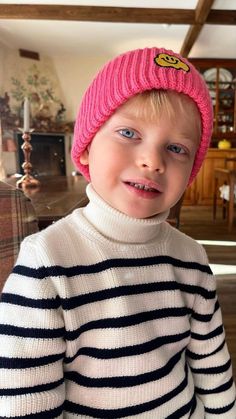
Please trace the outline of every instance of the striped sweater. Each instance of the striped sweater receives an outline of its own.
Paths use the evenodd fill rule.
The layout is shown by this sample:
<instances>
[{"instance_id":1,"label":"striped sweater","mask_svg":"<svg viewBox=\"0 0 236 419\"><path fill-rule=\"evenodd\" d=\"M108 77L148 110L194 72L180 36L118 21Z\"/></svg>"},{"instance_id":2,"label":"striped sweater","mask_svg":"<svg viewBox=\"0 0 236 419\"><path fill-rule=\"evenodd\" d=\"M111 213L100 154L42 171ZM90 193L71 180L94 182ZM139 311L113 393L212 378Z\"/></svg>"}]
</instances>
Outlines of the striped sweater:
<instances>
[{"instance_id":1,"label":"striped sweater","mask_svg":"<svg viewBox=\"0 0 236 419\"><path fill-rule=\"evenodd\" d=\"M23 242L16 265L5 286L0 307L0 418L63 419L83 418L202 419L236 419L235 393L230 359L226 344L221 314L215 291L215 281L210 270L203 248L194 241L165 222L166 214L143 220L129 218L108 206L93 190L90 184L87 191L90 202L86 208L79 209L46 229L27 238Z\"/></svg>"}]
</instances>

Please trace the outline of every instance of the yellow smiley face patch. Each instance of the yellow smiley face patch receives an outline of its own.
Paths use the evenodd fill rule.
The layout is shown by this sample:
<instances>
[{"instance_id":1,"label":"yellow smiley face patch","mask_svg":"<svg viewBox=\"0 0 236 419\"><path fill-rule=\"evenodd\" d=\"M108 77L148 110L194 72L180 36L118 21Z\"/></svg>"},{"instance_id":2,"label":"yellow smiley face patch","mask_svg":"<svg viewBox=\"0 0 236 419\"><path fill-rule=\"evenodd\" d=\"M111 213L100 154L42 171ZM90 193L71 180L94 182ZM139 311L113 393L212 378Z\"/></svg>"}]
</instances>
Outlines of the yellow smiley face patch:
<instances>
[{"instance_id":1,"label":"yellow smiley face patch","mask_svg":"<svg viewBox=\"0 0 236 419\"><path fill-rule=\"evenodd\" d=\"M188 72L190 69L188 65L182 61L177 57L176 56L163 53L159 53L155 58L154 61L158 66L165 67L170 67L174 68L178 70L182 70L186 72Z\"/></svg>"}]
</instances>

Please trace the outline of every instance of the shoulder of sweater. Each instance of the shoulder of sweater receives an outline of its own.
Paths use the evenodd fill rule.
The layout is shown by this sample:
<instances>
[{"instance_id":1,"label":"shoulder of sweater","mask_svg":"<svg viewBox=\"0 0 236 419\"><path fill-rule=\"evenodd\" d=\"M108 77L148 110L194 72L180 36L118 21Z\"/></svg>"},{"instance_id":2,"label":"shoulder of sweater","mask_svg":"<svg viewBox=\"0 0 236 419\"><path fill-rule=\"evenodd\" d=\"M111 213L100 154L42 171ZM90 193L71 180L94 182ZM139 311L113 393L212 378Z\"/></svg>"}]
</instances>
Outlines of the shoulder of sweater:
<instances>
[{"instance_id":1,"label":"shoulder of sweater","mask_svg":"<svg viewBox=\"0 0 236 419\"><path fill-rule=\"evenodd\" d=\"M68 235L72 238L75 233L75 219L74 215L75 211L70 214L56 221L44 229L27 237L23 241L24 243L28 243L32 245L35 244L37 245L41 242L47 242L53 240L57 241L63 238ZM76 216L80 215L80 210L76 210Z\"/></svg>"},{"instance_id":2,"label":"shoulder of sweater","mask_svg":"<svg viewBox=\"0 0 236 419\"><path fill-rule=\"evenodd\" d=\"M173 239L179 242L183 242L186 244L187 244L198 247L202 247L197 241L180 230L172 226L167 222L165 222L165 226L168 230L169 228L169 233L172 239Z\"/></svg>"},{"instance_id":3,"label":"shoulder of sweater","mask_svg":"<svg viewBox=\"0 0 236 419\"><path fill-rule=\"evenodd\" d=\"M80 250L85 242L83 233L81 228L77 226L76 221L80 215L80 210L75 210L73 213L57 221L43 230L40 231L32 235L28 236L22 241L20 251L18 256L17 263L20 264L35 267L55 265L61 265L71 263L75 263L71 259L71 254L77 255L81 253ZM75 217L73 214L76 212Z\"/></svg>"},{"instance_id":4,"label":"shoulder of sweater","mask_svg":"<svg viewBox=\"0 0 236 419\"><path fill-rule=\"evenodd\" d=\"M199 259L204 263L208 264L208 258L206 254L206 252L203 246L193 238L180 231L180 230L172 226L167 222L164 222L165 226L169 231L169 241L175 249L176 255L179 253L183 253L190 254L197 259Z\"/></svg>"}]
</instances>

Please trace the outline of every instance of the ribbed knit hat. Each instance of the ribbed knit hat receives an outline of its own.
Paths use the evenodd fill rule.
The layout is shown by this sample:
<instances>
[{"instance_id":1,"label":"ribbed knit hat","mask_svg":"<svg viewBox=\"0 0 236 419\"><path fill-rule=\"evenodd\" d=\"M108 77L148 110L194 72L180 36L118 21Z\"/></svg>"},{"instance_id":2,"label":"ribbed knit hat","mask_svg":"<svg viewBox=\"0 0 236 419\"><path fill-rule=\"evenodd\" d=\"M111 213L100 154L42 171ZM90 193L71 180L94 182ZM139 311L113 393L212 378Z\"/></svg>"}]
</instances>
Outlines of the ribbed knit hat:
<instances>
[{"instance_id":1,"label":"ribbed knit hat","mask_svg":"<svg viewBox=\"0 0 236 419\"><path fill-rule=\"evenodd\" d=\"M74 132L74 137L71 155L74 162L77 167L87 180L90 180L89 170L89 166L80 163L80 156L90 143L99 129L114 112L117 108L133 96L144 91L155 89L172 90L180 93L184 93L194 100L199 110L201 117L202 130L201 141L196 156L189 182L189 185L198 173L210 143L213 121L212 104L208 89L205 82L200 74L191 63L173 51L162 48L153 47L149 48L133 50L120 55L109 62L101 69L88 88L83 97L76 120Z\"/></svg>"}]
</instances>

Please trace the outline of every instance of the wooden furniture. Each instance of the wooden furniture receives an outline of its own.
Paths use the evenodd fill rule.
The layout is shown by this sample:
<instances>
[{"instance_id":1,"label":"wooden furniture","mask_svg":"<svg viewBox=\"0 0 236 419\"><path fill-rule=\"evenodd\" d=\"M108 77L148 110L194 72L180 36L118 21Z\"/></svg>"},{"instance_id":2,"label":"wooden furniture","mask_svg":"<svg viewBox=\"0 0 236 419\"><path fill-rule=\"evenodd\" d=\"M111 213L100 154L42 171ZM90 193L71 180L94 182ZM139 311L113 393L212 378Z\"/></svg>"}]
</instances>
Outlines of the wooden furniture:
<instances>
[{"instance_id":1,"label":"wooden furniture","mask_svg":"<svg viewBox=\"0 0 236 419\"><path fill-rule=\"evenodd\" d=\"M189 59L196 66L203 76L208 86L212 100L214 115L214 126L211 146L217 146L219 139L226 138L232 142L232 146L236 147L236 59Z\"/></svg>"},{"instance_id":2,"label":"wooden furniture","mask_svg":"<svg viewBox=\"0 0 236 419\"><path fill-rule=\"evenodd\" d=\"M217 197L219 194L219 189L220 183L229 185L229 201L227 214L228 224L228 230L230 231L232 230L234 214L234 189L236 185L236 170L233 170L225 168L215 168L214 171L214 188L213 211L213 218L215 221L216 217L217 201Z\"/></svg>"},{"instance_id":3,"label":"wooden furniture","mask_svg":"<svg viewBox=\"0 0 236 419\"><path fill-rule=\"evenodd\" d=\"M236 161L233 161L236 157L236 148L232 148L227 150L222 150L215 148L210 148L208 152L202 167L194 182L187 189L185 193L184 201L183 205L202 205L211 206L213 205L214 187L214 168L225 168L225 159L232 159L228 164L228 168L233 170L234 168L236 171ZM221 199L217 197L217 203L220 204L221 203Z\"/></svg>"},{"instance_id":4,"label":"wooden furniture","mask_svg":"<svg viewBox=\"0 0 236 419\"><path fill-rule=\"evenodd\" d=\"M207 59L191 58L190 60L202 74L208 86L212 100L214 115L214 127L211 142L211 147L208 152L202 167L197 177L191 186L186 191L183 205L202 205L213 206L214 184L214 168L224 168L224 164L225 158L232 157L236 157L236 59ZM219 150L217 146L220 139L226 139L230 140L232 148L227 150ZM232 164L230 168L236 169L236 164ZM220 203L220 199L217 197L217 203Z\"/></svg>"},{"instance_id":5,"label":"wooden furniture","mask_svg":"<svg viewBox=\"0 0 236 419\"><path fill-rule=\"evenodd\" d=\"M39 187L30 189L30 188L24 190L25 195L30 198L37 214L40 229L44 228L53 222L70 213L76 208L81 207L86 205L88 201L85 191L87 183L82 176L45 176L43 177L39 177L40 183ZM18 179L13 177L5 180L14 187Z\"/></svg>"}]
</instances>

